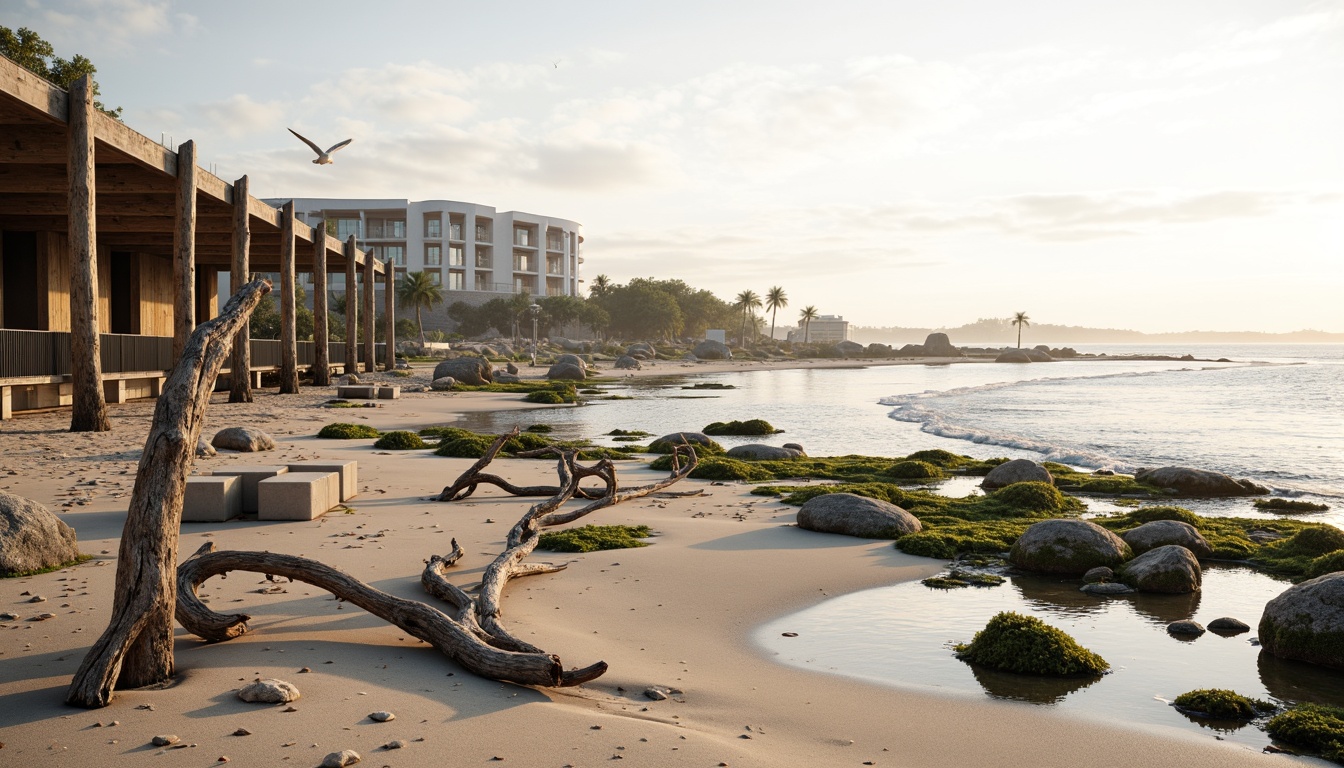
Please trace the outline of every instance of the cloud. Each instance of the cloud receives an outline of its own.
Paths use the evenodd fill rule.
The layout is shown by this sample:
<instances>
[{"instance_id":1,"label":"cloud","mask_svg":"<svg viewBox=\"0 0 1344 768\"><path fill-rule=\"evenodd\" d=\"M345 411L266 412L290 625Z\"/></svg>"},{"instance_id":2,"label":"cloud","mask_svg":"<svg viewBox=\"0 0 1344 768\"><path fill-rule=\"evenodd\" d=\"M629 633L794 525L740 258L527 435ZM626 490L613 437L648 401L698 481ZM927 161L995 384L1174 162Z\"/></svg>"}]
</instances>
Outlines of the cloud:
<instances>
[{"instance_id":1,"label":"cloud","mask_svg":"<svg viewBox=\"0 0 1344 768\"><path fill-rule=\"evenodd\" d=\"M258 102L245 94L236 94L226 100L203 104L197 108L204 119L222 127L225 135L235 138L245 135L273 131L285 121L285 106L279 101Z\"/></svg>"},{"instance_id":2,"label":"cloud","mask_svg":"<svg viewBox=\"0 0 1344 768\"><path fill-rule=\"evenodd\" d=\"M143 45L147 40L173 33L191 34L199 28L199 22L194 15L173 10L172 3L167 0L74 0L63 5L60 11L49 4L30 1L26 4L42 21L45 30L51 30L49 39L64 38L80 46L95 44L103 48L123 49L135 45Z\"/></svg>"}]
</instances>

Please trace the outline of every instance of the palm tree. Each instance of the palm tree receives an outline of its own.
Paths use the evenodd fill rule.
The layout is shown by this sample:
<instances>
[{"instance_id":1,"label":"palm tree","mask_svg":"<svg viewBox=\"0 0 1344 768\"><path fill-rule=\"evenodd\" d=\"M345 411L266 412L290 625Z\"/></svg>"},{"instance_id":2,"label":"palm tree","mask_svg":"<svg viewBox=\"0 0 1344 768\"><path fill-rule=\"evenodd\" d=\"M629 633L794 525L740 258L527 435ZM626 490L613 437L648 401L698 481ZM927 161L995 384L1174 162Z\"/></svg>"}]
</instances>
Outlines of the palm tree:
<instances>
[{"instance_id":1,"label":"palm tree","mask_svg":"<svg viewBox=\"0 0 1344 768\"><path fill-rule=\"evenodd\" d=\"M754 312L750 312L755 308L760 308L762 304L760 297L753 291L749 289L738 294L734 306L741 309L743 314L739 343L745 347L745 329L749 312L754 319Z\"/></svg>"},{"instance_id":2,"label":"palm tree","mask_svg":"<svg viewBox=\"0 0 1344 768\"><path fill-rule=\"evenodd\" d=\"M414 307L421 348L425 345L425 337L421 315L421 309L432 309L433 305L441 303L443 299L441 286L433 282L428 272L408 272L400 282L397 289L397 299L401 306Z\"/></svg>"},{"instance_id":3,"label":"palm tree","mask_svg":"<svg viewBox=\"0 0 1344 768\"><path fill-rule=\"evenodd\" d=\"M610 278L604 274L599 274L593 280L590 290L590 297L596 299L603 298L611 292L612 284Z\"/></svg>"},{"instance_id":4,"label":"palm tree","mask_svg":"<svg viewBox=\"0 0 1344 768\"><path fill-rule=\"evenodd\" d=\"M787 307L788 303L788 299L783 288L778 286L770 288L766 296L765 303L765 307L772 312L772 316L770 337L773 342L774 339L775 323L775 316L778 309Z\"/></svg>"},{"instance_id":5,"label":"palm tree","mask_svg":"<svg viewBox=\"0 0 1344 768\"><path fill-rule=\"evenodd\" d=\"M1030 324L1028 315L1024 312L1019 311L1015 313L1011 323L1017 326L1018 339L1017 342L1017 348L1021 349L1021 334L1023 326L1029 326Z\"/></svg>"},{"instance_id":6,"label":"palm tree","mask_svg":"<svg viewBox=\"0 0 1344 768\"><path fill-rule=\"evenodd\" d=\"M805 334L804 342L808 344L810 331L810 322L818 317L818 311L816 307L812 305L808 305L801 310L800 315L800 319L803 325Z\"/></svg>"}]
</instances>

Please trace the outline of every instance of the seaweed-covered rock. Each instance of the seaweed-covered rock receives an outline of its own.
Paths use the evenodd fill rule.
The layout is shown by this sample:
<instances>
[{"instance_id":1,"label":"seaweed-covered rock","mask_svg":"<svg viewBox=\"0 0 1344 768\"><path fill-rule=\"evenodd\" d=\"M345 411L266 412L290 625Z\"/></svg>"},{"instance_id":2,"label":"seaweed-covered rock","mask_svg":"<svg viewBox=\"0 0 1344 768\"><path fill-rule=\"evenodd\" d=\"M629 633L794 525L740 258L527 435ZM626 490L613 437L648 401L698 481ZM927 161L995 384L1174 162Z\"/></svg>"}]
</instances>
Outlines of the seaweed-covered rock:
<instances>
[{"instance_id":1,"label":"seaweed-covered rock","mask_svg":"<svg viewBox=\"0 0 1344 768\"><path fill-rule=\"evenodd\" d=\"M1189 550L1197 558L1206 558L1212 556L1212 548L1198 530L1188 523L1172 520L1160 520L1145 523L1120 535L1128 543L1136 555L1164 545L1179 545Z\"/></svg>"},{"instance_id":2,"label":"seaweed-covered rock","mask_svg":"<svg viewBox=\"0 0 1344 768\"><path fill-rule=\"evenodd\" d=\"M556 364L568 364L573 365L582 369L586 372L587 368L587 363L580 355L574 354L562 354L557 357L554 362Z\"/></svg>"},{"instance_id":3,"label":"seaweed-covered rock","mask_svg":"<svg viewBox=\"0 0 1344 768\"><path fill-rule=\"evenodd\" d=\"M584 368L579 365L567 362L565 363L557 363L551 366L547 372L547 378L553 380L559 380L582 381L586 379L586 373Z\"/></svg>"},{"instance_id":4,"label":"seaweed-covered rock","mask_svg":"<svg viewBox=\"0 0 1344 768\"><path fill-rule=\"evenodd\" d=\"M875 342L867 345L864 351L865 356L872 357L889 357L895 354L893 349L888 345Z\"/></svg>"},{"instance_id":5,"label":"seaweed-covered rock","mask_svg":"<svg viewBox=\"0 0 1344 768\"><path fill-rule=\"evenodd\" d=\"M1154 469L1141 469L1134 475L1137 482L1164 488L1171 488L1181 495L1192 497L1231 497L1269 494L1269 490L1248 480L1236 480L1223 473L1186 467L1168 466Z\"/></svg>"},{"instance_id":6,"label":"seaweed-covered rock","mask_svg":"<svg viewBox=\"0 0 1344 768\"><path fill-rule=\"evenodd\" d=\"M884 476L899 480L929 480L945 478L946 474L938 467L928 462L919 460L905 460L896 463L882 470L880 474Z\"/></svg>"},{"instance_id":7,"label":"seaweed-covered rock","mask_svg":"<svg viewBox=\"0 0 1344 768\"><path fill-rule=\"evenodd\" d=\"M1097 566L1115 567L1131 557L1131 549L1119 536L1089 521L1070 519L1052 519L1033 524L1019 537L1010 550L1009 559L1016 566L1031 571L1072 575L1080 575Z\"/></svg>"},{"instance_id":8,"label":"seaweed-covered rock","mask_svg":"<svg viewBox=\"0 0 1344 768\"><path fill-rule=\"evenodd\" d=\"M1223 689L1200 689L1187 692L1177 696L1173 703L1178 710L1185 714L1217 720L1251 720L1263 715L1271 713L1277 709L1273 703L1243 696L1231 690Z\"/></svg>"},{"instance_id":9,"label":"seaweed-covered rock","mask_svg":"<svg viewBox=\"0 0 1344 768\"><path fill-rule=\"evenodd\" d=\"M775 434L783 431L776 428L767 421L760 419L751 419L742 421L735 420L727 422L714 422L708 425L702 430L704 434L714 436L757 436Z\"/></svg>"},{"instance_id":10,"label":"seaweed-covered rock","mask_svg":"<svg viewBox=\"0 0 1344 768\"><path fill-rule=\"evenodd\" d=\"M52 568L71 563L79 558L75 531L44 506L26 498L0 491L0 575L10 575Z\"/></svg>"},{"instance_id":11,"label":"seaweed-covered rock","mask_svg":"<svg viewBox=\"0 0 1344 768\"><path fill-rule=\"evenodd\" d=\"M900 507L885 501L846 493L833 493L815 497L803 504L796 517L799 527L809 530L849 535L867 538L894 539L907 534L920 531L922 526L918 519Z\"/></svg>"},{"instance_id":12,"label":"seaweed-covered rock","mask_svg":"<svg viewBox=\"0 0 1344 768\"><path fill-rule=\"evenodd\" d=\"M1190 550L1180 545L1170 544L1152 548L1122 566L1118 572L1123 582L1143 592L1152 592L1182 594L1198 591L1201 585L1202 575L1198 560Z\"/></svg>"},{"instance_id":13,"label":"seaweed-covered rock","mask_svg":"<svg viewBox=\"0 0 1344 768\"><path fill-rule=\"evenodd\" d=\"M246 452L255 452L271 450L276 447L274 440L266 433L259 429L248 427L231 427L218 431L211 440L211 445L216 448Z\"/></svg>"},{"instance_id":14,"label":"seaweed-covered rock","mask_svg":"<svg viewBox=\"0 0 1344 768\"><path fill-rule=\"evenodd\" d=\"M622 355L614 362L614 368L622 370L639 370L641 367L640 361L634 357L627 355Z\"/></svg>"},{"instance_id":15,"label":"seaweed-covered rock","mask_svg":"<svg viewBox=\"0 0 1344 768\"><path fill-rule=\"evenodd\" d=\"M674 446L686 444L701 448L707 448L714 452L722 452L722 446L708 436L700 432L679 432L665 435L652 442L649 447L652 453L671 453Z\"/></svg>"},{"instance_id":16,"label":"seaweed-covered rock","mask_svg":"<svg viewBox=\"0 0 1344 768\"><path fill-rule=\"evenodd\" d=\"M436 380L446 377L451 377L460 383L472 386L481 386L492 383L493 377L493 367L489 361L481 357L468 356L444 360L437 364L433 373L432 380Z\"/></svg>"},{"instance_id":17,"label":"seaweed-covered rock","mask_svg":"<svg viewBox=\"0 0 1344 768\"><path fill-rule=\"evenodd\" d=\"M1272 718L1266 725L1266 730L1272 738L1287 744L1314 752L1327 759L1344 765L1344 708L1305 703L1297 706Z\"/></svg>"},{"instance_id":18,"label":"seaweed-covered rock","mask_svg":"<svg viewBox=\"0 0 1344 768\"><path fill-rule=\"evenodd\" d=\"M1047 469L1039 463L1026 459L1016 459L996 466L987 474L980 485L987 490L1002 488L1015 483L1024 482L1036 482L1053 483L1053 478Z\"/></svg>"},{"instance_id":19,"label":"seaweed-covered rock","mask_svg":"<svg viewBox=\"0 0 1344 768\"><path fill-rule=\"evenodd\" d=\"M975 635L971 643L958 645L955 649L959 659L993 669L1016 673L1046 676L1069 676L1100 675L1111 666L1100 656L1086 649L1068 634L1033 617L1011 612L1002 612L993 617L985 628Z\"/></svg>"},{"instance_id":20,"label":"seaweed-covered rock","mask_svg":"<svg viewBox=\"0 0 1344 768\"><path fill-rule=\"evenodd\" d=\"M1087 583L1103 583L1112 581L1115 577L1114 571L1110 567L1100 566L1088 570L1083 575L1083 580Z\"/></svg>"},{"instance_id":21,"label":"seaweed-covered rock","mask_svg":"<svg viewBox=\"0 0 1344 768\"><path fill-rule=\"evenodd\" d=\"M864 346L856 342L846 340L836 343L833 348L836 354L841 357L850 357L859 356L863 354L865 350Z\"/></svg>"},{"instance_id":22,"label":"seaweed-covered rock","mask_svg":"<svg viewBox=\"0 0 1344 768\"><path fill-rule=\"evenodd\" d=\"M1262 649L1276 657L1304 661L1344 671L1344 572L1334 572L1292 586L1266 604L1258 629Z\"/></svg>"},{"instance_id":23,"label":"seaweed-covered rock","mask_svg":"<svg viewBox=\"0 0 1344 768\"><path fill-rule=\"evenodd\" d=\"M732 359L732 352L724 343L713 340L704 340L696 345L692 352L695 358L699 360L727 360Z\"/></svg>"},{"instance_id":24,"label":"seaweed-covered rock","mask_svg":"<svg viewBox=\"0 0 1344 768\"><path fill-rule=\"evenodd\" d=\"M924 356L939 357L963 357L961 350L951 344L949 336L945 333L935 332L928 335L922 347Z\"/></svg>"},{"instance_id":25,"label":"seaweed-covered rock","mask_svg":"<svg viewBox=\"0 0 1344 768\"><path fill-rule=\"evenodd\" d=\"M999 354L994 361L997 363L1030 363L1034 362L1032 358L1026 350L1018 349L1010 349Z\"/></svg>"},{"instance_id":26,"label":"seaweed-covered rock","mask_svg":"<svg viewBox=\"0 0 1344 768\"><path fill-rule=\"evenodd\" d=\"M730 448L726 455L731 458L750 460L782 460L796 458L806 455L801 451L786 447L761 444L747 444Z\"/></svg>"},{"instance_id":27,"label":"seaweed-covered rock","mask_svg":"<svg viewBox=\"0 0 1344 768\"><path fill-rule=\"evenodd\" d=\"M648 360L655 359L657 354L655 349L649 344L645 342L636 342L627 347L625 354L638 360Z\"/></svg>"}]
</instances>

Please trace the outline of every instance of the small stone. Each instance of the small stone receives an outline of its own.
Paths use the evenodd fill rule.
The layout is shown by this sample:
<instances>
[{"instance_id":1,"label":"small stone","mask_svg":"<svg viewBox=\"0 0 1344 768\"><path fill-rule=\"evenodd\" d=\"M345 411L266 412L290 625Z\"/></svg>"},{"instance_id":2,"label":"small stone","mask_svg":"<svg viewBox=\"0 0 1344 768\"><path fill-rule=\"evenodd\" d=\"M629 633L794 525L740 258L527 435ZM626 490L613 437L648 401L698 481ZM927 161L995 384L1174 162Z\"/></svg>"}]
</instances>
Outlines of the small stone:
<instances>
[{"instance_id":1,"label":"small stone","mask_svg":"<svg viewBox=\"0 0 1344 768\"><path fill-rule=\"evenodd\" d=\"M10 612L6 612L4 613L0 613L0 621L9 621L16 620L19 616L15 614Z\"/></svg>"},{"instance_id":2,"label":"small stone","mask_svg":"<svg viewBox=\"0 0 1344 768\"><path fill-rule=\"evenodd\" d=\"M151 743L152 745L162 747L177 743L181 739L176 735L167 734L152 736Z\"/></svg>"},{"instance_id":3,"label":"small stone","mask_svg":"<svg viewBox=\"0 0 1344 768\"><path fill-rule=\"evenodd\" d=\"M281 712L289 713L298 711L298 709L292 706L290 706L286 708Z\"/></svg>"},{"instance_id":4,"label":"small stone","mask_svg":"<svg viewBox=\"0 0 1344 768\"><path fill-rule=\"evenodd\" d=\"M38 603L45 602L46 598L39 595L34 595L26 602L31 603Z\"/></svg>"},{"instance_id":5,"label":"small stone","mask_svg":"<svg viewBox=\"0 0 1344 768\"><path fill-rule=\"evenodd\" d=\"M382 748L386 750L390 750L401 749L407 746L407 743L403 740L396 740L386 743Z\"/></svg>"},{"instance_id":6,"label":"small stone","mask_svg":"<svg viewBox=\"0 0 1344 768\"><path fill-rule=\"evenodd\" d=\"M305 666L298 671L298 673L311 673L312 670L309 667Z\"/></svg>"},{"instance_id":7,"label":"small stone","mask_svg":"<svg viewBox=\"0 0 1344 768\"><path fill-rule=\"evenodd\" d=\"M245 728L240 727L234 731L232 735L237 736L245 736L252 735L251 731Z\"/></svg>"},{"instance_id":8,"label":"small stone","mask_svg":"<svg viewBox=\"0 0 1344 768\"><path fill-rule=\"evenodd\" d=\"M1229 617L1220 617L1211 621L1206 628L1217 633L1236 634L1249 631L1250 627L1245 623L1235 618Z\"/></svg>"},{"instance_id":9,"label":"small stone","mask_svg":"<svg viewBox=\"0 0 1344 768\"><path fill-rule=\"evenodd\" d=\"M368 718L376 722L387 722L395 719L395 715L388 711L376 711L368 715Z\"/></svg>"},{"instance_id":10,"label":"small stone","mask_svg":"<svg viewBox=\"0 0 1344 768\"><path fill-rule=\"evenodd\" d=\"M341 768L361 762L361 757L356 751L347 749L339 752L334 752L327 755L321 764L321 768Z\"/></svg>"},{"instance_id":11,"label":"small stone","mask_svg":"<svg viewBox=\"0 0 1344 768\"><path fill-rule=\"evenodd\" d=\"M226 756L219 756L221 757L217 758L217 762L223 763L231 761L229 760L231 759Z\"/></svg>"},{"instance_id":12,"label":"small stone","mask_svg":"<svg viewBox=\"0 0 1344 768\"><path fill-rule=\"evenodd\" d=\"M1193 621L1178 621L1169 624L1167 627L1168 632L1175 635L1193 636L1197 636L1201 635L1205 632L1205 628L1197 622Z\"/></svg>"},{"instance_id":13,"label":"small stone","mask_svg":"<svg viewBox=\"0 0 1344 768\"><path fill-rule=\"evenodd\" d=\"M651 700L658 701L667 700L669 691L665 688L661 686L652 686L645 689L643 693L645 696Z\"/></svg>"},{"instance_id":14,"label":"small stone","mask_svg":"<svg viewBox=\"0 0 1344 768\"><path fill-rule=\"evenodd\" d=\"M301 695L298 689L290 683L276 679L259 679L237 691L237 696L244 701L256 703L286 703L298 699Z\"/></svg>"},{"instance_id":15,"label":"small stone","mask_svg":"<svg viewBox=\"0 0 1344 768\"><path fill-rule=\"evenodd\" d=\"M593 725L589 727L592 730L601 730L603 726L599 725Z\"/></svg>"},{"instance_id":16,"label":"small stone","mask_svg":"<svg viewBox=\"0 0 1344 768\"><path fill-rule=\"evenodd\" d=\"M1111 568L1104 566L1098 566L1087 571L1083 576L1083 580L1088 583L1110 582L1114 579L1114 572Z\"/></svg>"},{"instance_id":17,"label":"small stone","mask_svg":"<svg viewBox=\"0 0 1344 768\"><path fill-rule=\"evenodd\" d=\"M55 614L49 613L43 613L35 616L29 619L29 621L44 621L55 618Z\"/></svg>"}]
</instances>

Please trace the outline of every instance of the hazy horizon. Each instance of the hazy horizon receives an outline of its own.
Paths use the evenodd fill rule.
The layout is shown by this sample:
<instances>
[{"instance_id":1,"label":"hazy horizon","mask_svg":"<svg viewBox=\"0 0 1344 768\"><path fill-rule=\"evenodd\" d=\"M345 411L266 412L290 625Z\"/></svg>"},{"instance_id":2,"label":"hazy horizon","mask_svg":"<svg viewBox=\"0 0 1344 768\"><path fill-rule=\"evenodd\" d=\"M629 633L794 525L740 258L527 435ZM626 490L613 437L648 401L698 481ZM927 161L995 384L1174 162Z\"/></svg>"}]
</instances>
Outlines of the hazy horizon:
<instances>
[{"instance_id":1,"label":"hazy horizon","mask_svg":"<svg viewBox=\"0 0 1344 768\"><path fill-rule=\"evenodd\" d=\"M460 200L566 218L585 226L584 276L679 278L728 300L744 289L786 288L789 324L805 304L865 326L936 327L1024 310L1037 322L1166 333L1200 327L1237 332L1343 331L1344 136L1344 7L1314 0L1141 1L1115 6L1036 0L1014 3L738 3L616 8L592 2L451 8L423 1L372 7L345 1L206 5L164 0L6 0L0 25L33 28L65 58L82 53L96 63L104 102L123 107L126 124L147 136L197 140L201 164L229 181L247 173L256 197L376 197ZM287 127L327 145L353 137L331 166L317 167Z\"/></svg>"}]
</instances>

